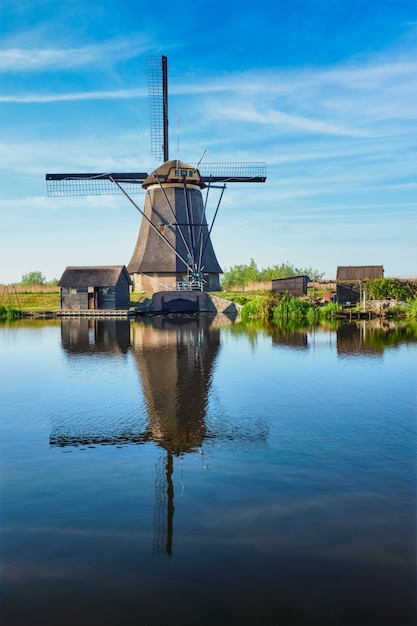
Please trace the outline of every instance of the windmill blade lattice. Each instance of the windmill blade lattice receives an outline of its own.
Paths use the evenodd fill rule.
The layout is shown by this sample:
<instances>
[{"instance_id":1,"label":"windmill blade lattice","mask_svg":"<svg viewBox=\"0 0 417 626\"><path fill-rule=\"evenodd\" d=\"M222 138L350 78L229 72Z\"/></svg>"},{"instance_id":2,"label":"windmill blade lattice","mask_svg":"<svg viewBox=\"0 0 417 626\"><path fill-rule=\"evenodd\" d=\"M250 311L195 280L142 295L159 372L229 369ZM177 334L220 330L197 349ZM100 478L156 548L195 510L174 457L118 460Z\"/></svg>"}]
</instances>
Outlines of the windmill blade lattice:
<instances>
[{"instance_id":1,"label":"windmill blade lattice","mask_svg":"<svg viewBox=\"0 0 417 626\"><path fill-rule=\"evenodd\" d=\"M118 182L128 194L132 195L140 193L143 193L142 184L148 175L147 173L103 173L67 174L46 174L46 179L47 193L48 197L84 196L105 195L112 195L121 193L120 189L114 184L113 180Z\"/></svg>"},{"instance_id":2,"label":"windmill blade lattice","mask_svg":"<svg viewBox=\"0 0 417 626\"><path fill-rule=\"evenodd\" d=\"M151 136L151 154L160 161L166 162L169 158L168 141L168 87L167 64L167 56L157 57L152 56L146 58L149 96L150 114Z\"/></svg>"}]
</instances>

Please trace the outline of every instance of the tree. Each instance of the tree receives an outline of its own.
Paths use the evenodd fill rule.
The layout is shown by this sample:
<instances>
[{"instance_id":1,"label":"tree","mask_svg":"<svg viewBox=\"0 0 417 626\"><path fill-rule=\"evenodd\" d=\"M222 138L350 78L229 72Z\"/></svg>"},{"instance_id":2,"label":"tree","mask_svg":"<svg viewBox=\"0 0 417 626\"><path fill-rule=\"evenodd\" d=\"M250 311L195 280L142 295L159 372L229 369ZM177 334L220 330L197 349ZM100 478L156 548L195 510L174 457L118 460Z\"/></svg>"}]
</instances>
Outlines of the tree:
<instances>
[{"instance_id":1,"label":"tree","mask_svg":"<svg viewBox=\"0 0 417 626\"><path fill-rule=\"evenodd\" d=\"M32 271L22 276L21 283L23 285L41 285L45 284L46 280L46 278L42 273L41 271Z\"/></svg>"},{"instance_id":2,"label":"tree","mask_svg":"<svg viewBox=\"0 0 417 626\"><path fill-rule=\"evenodd\" d=\"M307 275L313 280L321 279L324 274L319 272L311 267L305 268L297 268L287 262L265 268L259 269L255 261L252 258L249 265L237 265L225 270L222 279L222 287L225 289L235 286L245 288L249 283L266 281L274 279L283 278L300 275Z\"/></svg>"}]
</instances>

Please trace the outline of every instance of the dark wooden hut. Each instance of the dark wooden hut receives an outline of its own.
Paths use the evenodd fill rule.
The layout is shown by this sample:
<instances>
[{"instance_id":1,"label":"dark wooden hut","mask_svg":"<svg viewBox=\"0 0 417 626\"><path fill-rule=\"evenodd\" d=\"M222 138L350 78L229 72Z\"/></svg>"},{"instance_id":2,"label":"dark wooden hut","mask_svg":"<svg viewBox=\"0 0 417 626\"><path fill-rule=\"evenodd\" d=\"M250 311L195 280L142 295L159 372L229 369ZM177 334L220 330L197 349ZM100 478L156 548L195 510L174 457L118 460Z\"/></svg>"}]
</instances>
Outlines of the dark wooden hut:
<instances>
[{"instance_id":1,"label":"dark wooden hut","mask_svg":"<svg viewBox=\"0 0 417 626\"><path fill-rule=\"evenodd\" d=\"M339 304L346 305L356 305L361 301L362 293L362 286L364 281L372 279L383 278L384 270L381 264L376 266L338 266L336 278L336 296Z\"/></svg>"},{"instance_id":2,"label":"dark wooden hut","mask_svg":"<svg viewBox=\"0 0 417 626\"><path fill-rule=\"evenodd\" d=\"M296 297L300 297L307 294L307 286L310 281L309 277L305 275L299 275L285 278L277 279L272 279L272 291L283 294L287 293L292 296Z\"/></svg>"},{"instance_id":3,"label":"dark wooden hut","mask_svg":"<svg viewBox=\"0 0 417 626\"><path fill-rule=\"evenodd\" d=\"M354 281L356 282L371 279L383 278L384 270L382 265L371 266L338 266L337 270L336 281Z\"/></svg>"},{"instance_id":4,"label":"dark wooden hut","mask_svg":"<svg viewBox=\"0 0 417 626\"><path fill-rule=\"evenodd\" d=\"M94 309L110 310L121 308L128 308L130 303L130 287L132 283L129 273L124 265L112 266L67 267L58 283L60 289L61 309L75 309L79 310Z\"/></svg>"}]
</instances>

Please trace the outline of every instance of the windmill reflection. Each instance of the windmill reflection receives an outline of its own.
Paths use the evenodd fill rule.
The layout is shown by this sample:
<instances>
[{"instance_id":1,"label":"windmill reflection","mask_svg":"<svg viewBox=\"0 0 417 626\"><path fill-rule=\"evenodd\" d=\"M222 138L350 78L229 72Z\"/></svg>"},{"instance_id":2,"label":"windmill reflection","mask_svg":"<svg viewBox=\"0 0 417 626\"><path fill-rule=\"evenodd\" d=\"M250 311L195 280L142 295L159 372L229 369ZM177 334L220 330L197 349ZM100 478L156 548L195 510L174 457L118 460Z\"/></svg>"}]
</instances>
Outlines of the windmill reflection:
<instances>
[{"instance_id":1,"label":"windmill reflection","mask_svg":"<svg viewBox=\"0 0 417 626\"><path fill-rule=\"evenodd\" d=\"M152 440L166 452L157 465L155 487L154 534L154 555L172 554L174 508L174 487L172 478L174 469L174 457L200 449L207 435L205 420L212 368L220 345L220 330L211 326L212 318L179 316L174 318L164 317L154 318L146 324L132 324L132 349L140 374L148 409L148 419Z\"/></svg>"},{"instance_id":2,"label":"windmill reflection","mask_svg":"<svg viewBox=\"0 0 417 626\"><path fill-rule=\"evenodd\" d=\"M220 330L212 328L210 323L211 319L206 317L188 318L179 316L175 318L153 318L149 323L132 325L132 351L136 361L147 403L149 426L154 442L175 454L192 451L200 447L206 435L205 416L210 385L212 368L220 345Z\"/></svg>"},{"instance_id":3,"label":"windmill reflection","mask_svg":"<svg viewBox=\"0 0 417 626\"><path fill-rule=\"evenodd\" d=\"M154 527L154 555L172 554L174 507L174 487L173 482L174 458L190 452L200 451L204 440L217 435L207 433L205 421L213 367L220 345L220 328L211 316L187 317L183 315L175 317L153 317L146 321L134 322L123 320L89 320L85 319L61 320L62 347L70 358L76 355L101 353L110 356L124 354L129 350L134 357L140 377L147 409L147 423L139 430L123 423L112 424L107 430L90 424L86 432L85 423L83 432L66 424L57 424L50 436L50 445L55 446L142 443L153 441L163 452L156 465Z\"/></svg>"}]
</instances>

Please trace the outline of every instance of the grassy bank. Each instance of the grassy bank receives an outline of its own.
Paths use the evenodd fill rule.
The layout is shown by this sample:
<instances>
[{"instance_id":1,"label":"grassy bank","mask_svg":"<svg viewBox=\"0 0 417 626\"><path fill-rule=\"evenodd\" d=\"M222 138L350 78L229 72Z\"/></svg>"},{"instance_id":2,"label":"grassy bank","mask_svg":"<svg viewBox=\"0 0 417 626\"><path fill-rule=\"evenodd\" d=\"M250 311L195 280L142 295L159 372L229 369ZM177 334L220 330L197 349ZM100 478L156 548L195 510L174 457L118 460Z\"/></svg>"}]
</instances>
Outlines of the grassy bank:
<instances>
[{"instance_id":1,"label":"grassy bank","mask_svg":"<svg viewBox=\"0 0 417 626\"><path fill-rule=\"evenodd\" d=\"M60 308L60 301L59 288L55 285L21 285L17 284L12 286L0 285L0 306L16 309L25 310L55 310Z\"/></svg>"},{"instance_id":2,"label":"grassy bank","mask_svg":"<svg viewBox=\"0 0 417 626\"><path fill-rule=\"evenodd\" d=\"M0 307L7 309L43 311L43 310L52 311L60 309L60 298L59 289L51 291L51 289L43 286L19 290L16 285L16 291L0 289ZM131 293L130 306L134 307L141 302L151 298L153 294L139 293Z\"/></svg>"},{"instance_id":3,"label":"grassy bank","mask_svg":"<svg viewBox=\"0 0 417 626\"><path fill-rule=\"evenodd\" d=\"M8 294L7 298L3 297L0 304L6 307L10 307L22 310L56 310L60 308L60 297L59 293L20 293L16 294Z\"/></svg>"},{"instance_id":4,"label":"grassy bank","mask_svg":"<svg viewBox=\"0 0 417 626\"><path fill-rule=\"evenodd\" d=\"M304 319L310 323L328 319L336 319L342 314L343 310L337 303L318 304L310 298L296 298L267 291L263 292L229 292L224 291L212 294L242 305L241 315L243 320L255 320L276 323L283 319ZM7 291L1 290L0 311L0 317L5 317L8 311L17 311L22 310L47 311L60 310L60 298L59 291L48 289L44 286L40 288L33 288L29 291ZM417 296L384 311L384 316L388 317L401 316L417 320ZM151 299L152 293L132 293L130 303L132 307ZM372 301L369 305L372 309Z\"/></svg>"}]
</instances>

